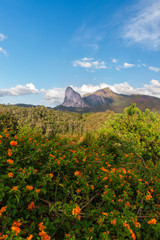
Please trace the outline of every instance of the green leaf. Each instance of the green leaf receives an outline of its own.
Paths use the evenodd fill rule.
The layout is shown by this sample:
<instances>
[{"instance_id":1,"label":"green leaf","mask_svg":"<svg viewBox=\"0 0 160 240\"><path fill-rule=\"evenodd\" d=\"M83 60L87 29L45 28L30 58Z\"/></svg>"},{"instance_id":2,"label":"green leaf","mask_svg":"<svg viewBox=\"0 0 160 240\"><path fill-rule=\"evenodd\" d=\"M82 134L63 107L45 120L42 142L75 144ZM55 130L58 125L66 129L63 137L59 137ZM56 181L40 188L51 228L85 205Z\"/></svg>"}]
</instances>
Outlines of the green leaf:
<instances>
[{"instance_id":1,"label":"green leaf","mask_svg":"<svg viewBox=\"0 0 160 240\"><path fill-rule=\"evenodd\" d=\"M49 213L50 215L53 210L54 210L55 206L53 204L49 209Z\"/></svg>"}]
</instances>

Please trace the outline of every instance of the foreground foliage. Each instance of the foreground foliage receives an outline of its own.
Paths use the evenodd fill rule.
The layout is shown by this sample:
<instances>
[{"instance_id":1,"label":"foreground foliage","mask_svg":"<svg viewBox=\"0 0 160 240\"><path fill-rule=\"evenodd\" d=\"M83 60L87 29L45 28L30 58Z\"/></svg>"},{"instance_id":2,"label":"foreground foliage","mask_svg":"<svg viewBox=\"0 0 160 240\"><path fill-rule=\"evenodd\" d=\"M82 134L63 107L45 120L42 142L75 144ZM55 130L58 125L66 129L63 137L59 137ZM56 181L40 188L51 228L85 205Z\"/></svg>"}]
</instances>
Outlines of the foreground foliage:
<instances>
[{"instance_id":1,"label":"foreground foliage","mask_svg":"<svg viewBox=\"0 0 160 240\"><path fill-rule=\"evenodd\" d=\"M109 239L151 239L155 240L160 238L160 182L159 137L158 127L160 123L159 118L154 114L147 111L143 113L133 105L124 112L106 124L100 132L96 135L88 134L82 143L78 145L70 140L54 136L48 139L35 132L31 132L27 135L22 132L16 132L10 129L1 129L0 139L0 239L24 239L28 240L33 239L41 239L45 240L50 239Z\"/></svg>"}]
</instances>

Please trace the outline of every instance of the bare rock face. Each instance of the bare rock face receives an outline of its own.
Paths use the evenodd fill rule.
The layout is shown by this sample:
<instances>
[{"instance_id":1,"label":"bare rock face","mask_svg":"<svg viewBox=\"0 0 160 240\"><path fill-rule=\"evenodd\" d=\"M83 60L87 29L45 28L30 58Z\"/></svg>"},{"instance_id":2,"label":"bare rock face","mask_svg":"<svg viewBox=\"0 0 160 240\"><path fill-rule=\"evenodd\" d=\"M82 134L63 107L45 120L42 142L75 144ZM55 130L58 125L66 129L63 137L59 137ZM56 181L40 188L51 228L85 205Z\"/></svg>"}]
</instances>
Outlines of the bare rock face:
<instances>
[{"instance_id":1,"label":"bare rock face","mask_svg":"<svg viewBox=\"0 0 160 240\"><path fill-rule=\"evenodd\" d=\"M80 94L74 91L71 87L67 87L66 91L65 92L65 96L64 101L62 105L62 106L67 107L86 107L86 105L83 100Z\"/></svg>"}]
</instances>

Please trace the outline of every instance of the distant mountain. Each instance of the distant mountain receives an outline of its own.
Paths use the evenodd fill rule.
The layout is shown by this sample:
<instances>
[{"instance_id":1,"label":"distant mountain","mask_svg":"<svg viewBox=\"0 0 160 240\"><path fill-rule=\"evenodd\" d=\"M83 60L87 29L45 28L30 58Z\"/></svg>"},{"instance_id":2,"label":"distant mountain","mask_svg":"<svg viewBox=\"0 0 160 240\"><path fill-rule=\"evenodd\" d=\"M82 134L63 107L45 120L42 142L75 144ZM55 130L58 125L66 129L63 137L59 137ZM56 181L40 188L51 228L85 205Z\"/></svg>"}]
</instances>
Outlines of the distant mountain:
<instances>
[{"instance_id":1,"label":"distant mountain","mask_svg":"<svg viewBox=\"0 0 160 240\"><path fill-rule=\"evenodd\" d=\"M83 99L86 104L90 107L97 107L108 106L114 102L115 101L119 100L121 97L121 96L115 93L108 88L104 88L104 89L99 90L91 94L90 94L83 96Z\"/></svg>"},{"instance_id":2,"label":"distant mountain","mask_svg":"<svg viewBox=\"0 0 160 240\"><path fill-rule=\"evenodd\" d=\"M62 105L64 107L81 107L79 108L87 107L87 106L83 100L80 94L74 91L71 87L67 87L66 91L65 92L65 96L64 101Z\"/></svg>"},{"instance_id":3,"label":"distant mountain","mask_svg":"<svg viewBox=\"0 0 160 240\"><path fill-rule=\"evenodd\" d=\"M99 112L109 110L116 112L123 112L125 108L129 106L133 103L136 103L137 107L144 111L147 107L148 108L153 111L160 112L160 98L152 97L152 96L136 94L130 95L120 94L114 93L111 89L107 88L101 89L91 94L85 94L85 95L81 97L81 95L75 91L70 87L67 87L63 104L60 105L54 108L55 110L68 111L81 113L92 112Z\"/></svg>"}]
</instances>

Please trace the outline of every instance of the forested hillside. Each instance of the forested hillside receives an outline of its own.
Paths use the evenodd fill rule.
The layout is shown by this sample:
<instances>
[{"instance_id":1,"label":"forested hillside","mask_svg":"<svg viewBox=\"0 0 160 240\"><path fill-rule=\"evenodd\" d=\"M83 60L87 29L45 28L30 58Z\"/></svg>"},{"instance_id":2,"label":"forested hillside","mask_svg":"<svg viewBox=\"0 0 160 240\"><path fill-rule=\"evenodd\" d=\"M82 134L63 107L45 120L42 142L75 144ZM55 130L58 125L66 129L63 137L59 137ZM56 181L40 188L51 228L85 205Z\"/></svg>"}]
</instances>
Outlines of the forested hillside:
<instances>
[{"instance_id":1,"label":"forested hillside","mask_svg":"<svg viewBox=\"0 0 160 240\"><path fill-rule=\"evenodd\" d=\"M108 111L101 113L87 113L82 115L77 113L63 112L58 111L48 108L41 106L35 107L29 108L31 107L25 108L26 107L8 106L0 105L0 110L1 124L7 128L22 130L28 129L29 131L34 129L39 132L46 136L52 136L56 134L78 135L82 135L89 131L93 131L100 128L108 118L112 117L115 113Z\"/></svg>"}]
</instances>

